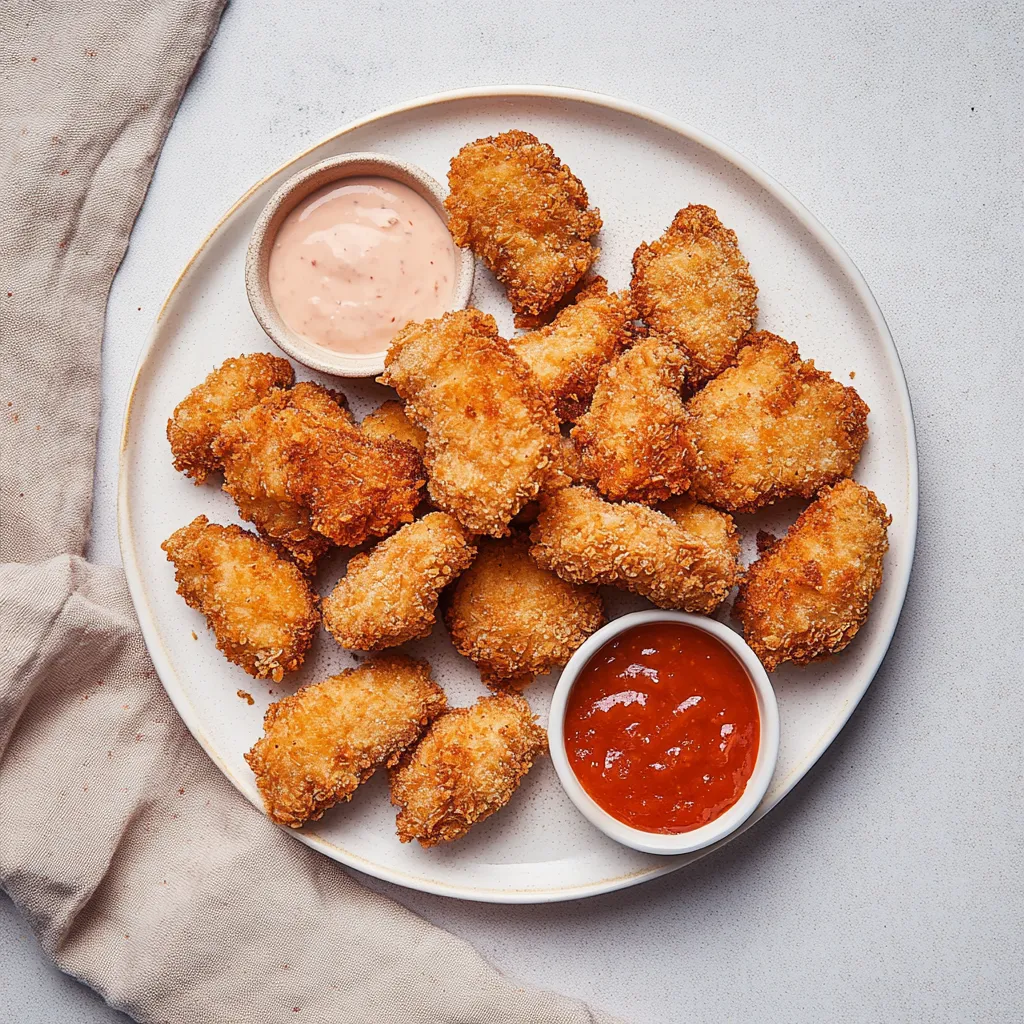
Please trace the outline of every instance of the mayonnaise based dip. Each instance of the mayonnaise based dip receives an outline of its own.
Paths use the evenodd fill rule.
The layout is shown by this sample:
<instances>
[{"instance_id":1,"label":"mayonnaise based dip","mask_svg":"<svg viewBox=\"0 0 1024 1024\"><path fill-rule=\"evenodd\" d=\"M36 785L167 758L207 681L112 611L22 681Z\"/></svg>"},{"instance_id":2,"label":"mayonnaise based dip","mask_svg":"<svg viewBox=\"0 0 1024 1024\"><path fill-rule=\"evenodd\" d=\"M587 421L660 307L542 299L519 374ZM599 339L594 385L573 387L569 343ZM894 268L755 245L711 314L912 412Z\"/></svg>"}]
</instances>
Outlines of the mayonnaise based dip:
<instances>
[{"instance_id":1,"label":"mayonnaise based dip","mask_svg":"<svg viewBox=\"0 0 1024 1024\"><path fill-rule=\"evenodd\" d=\"M383 177L356 177L335 182L311 194L285 217L274 240L269 261L270 295L283 321L291 330L315 344L334 351L363 354L385 351L393 337L406 323L440 316L449 308L455 286L456 250L445 223L426 199L407 186Z\"/></svg>"}]
</instances>

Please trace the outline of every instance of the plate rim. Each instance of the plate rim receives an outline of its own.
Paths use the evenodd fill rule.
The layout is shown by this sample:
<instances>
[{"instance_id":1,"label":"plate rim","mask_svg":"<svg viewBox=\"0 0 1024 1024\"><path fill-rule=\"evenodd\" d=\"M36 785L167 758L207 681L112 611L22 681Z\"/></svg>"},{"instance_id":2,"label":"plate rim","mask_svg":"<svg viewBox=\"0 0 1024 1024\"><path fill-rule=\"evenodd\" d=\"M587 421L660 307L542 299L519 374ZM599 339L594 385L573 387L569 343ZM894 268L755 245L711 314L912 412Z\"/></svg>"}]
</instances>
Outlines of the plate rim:
<instances>
[{"instance_id":1,"label":"plate rim","mask_svg":"<svg viewBox=\"0 0 1024 1024\"><path fill-rule=\"evenodd\" d=\"M715 153L765 189L799 221L842 270L882 340L905 425L908 462L907 522L908 558L889 585L897 588L899 603L854 699L850 699L787 779L787 790L771 808L751 816L741 827L715 845L681 859L666 858L667 863L627 873L601 882L550 889L493 889L445 884L373 863L324 839L311 829L286 830L291 836L334 860L392 884L432 894L478 902L513 904L538 904L585 898L636 885L681 869L738 837L782 802L831 745L865 695L889 649L904 608L916 551L919 507L919 469L914 416L909 388L896 345L877 300L860 270L829 230L782 184L741 153L695 126L640 104L598 92L551 85L474 86L425 95L379 109L345 124L271 170L246 190L213 225L175 279L159 309L137 360L123 415L118 457L117 528L119 547L128 588L148 652L164 690L191 734L232 785L262 813L259 807L207 738L164 650L152 611L148 606L133 543L127 495L129 429L137 390L160 333L166 312L200 256L230 218L266 183L324 146L375 122L427 107L478 99L559 99L583 103L639 118L683 137Z\"/></svg>"}]
</instances>

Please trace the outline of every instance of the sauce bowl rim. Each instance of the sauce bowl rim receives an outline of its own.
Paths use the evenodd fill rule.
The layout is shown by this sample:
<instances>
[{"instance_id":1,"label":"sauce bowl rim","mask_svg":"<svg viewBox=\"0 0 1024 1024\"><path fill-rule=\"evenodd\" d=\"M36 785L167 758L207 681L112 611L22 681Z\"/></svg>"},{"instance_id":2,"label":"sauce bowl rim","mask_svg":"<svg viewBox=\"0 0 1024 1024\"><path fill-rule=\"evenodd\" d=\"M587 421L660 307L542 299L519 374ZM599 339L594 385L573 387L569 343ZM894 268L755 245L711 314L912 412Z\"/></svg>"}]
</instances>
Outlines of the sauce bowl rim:
<instances>
[{"instance_id":1,"label":"sauce bowl rim","mask_svg":"<svg viewBox=\"0 0 1024 1024\"><path fill-rule=\"evenodd\" d=\"M332 375L350 378L373 378L383 373L386 350L372 353L346 353L329 350L303 338L284 323L271 297L269 281L270 248L283 220L301 201L320 188L347 178L366 176L384 177L411 188L426 200L447 226L448 218L444 203L448 191L424 169L410 162L384 153L362 151L342 154L313 163L287 178L275 191L258 216L251 233L245 260L245 287L252 312L268 337L285 353L310 368ZM469 249L457 246L452 239L455 256L455 279L451 301L446 311L464 310L470 302L475 272L474 256Z\"/></svg>"},{"instance_id":2,"label":"sauce bowl rim","mask_svg":"<svg viewBox=\"0 0 1024 1024\"><path fill-rule=\"evenodd\" d=\"M548 723L549 747L552 761L563 789L577 809L600 831L622 845L650 854L675 855L698 851L723 840L742 825L754 812L763 799L773 777L778 757L780 732L777 699L766 670L742 637L728 626L712 618L673 610L654 609L629 613L612 620L589 637L574 653L562 671L552 697ZM639 830L619 820L606 811L586 792L569 763L564 732L564 719L568 697L582 670L604 644L632 627L653 622L677 622L698 628L720 640L741 662L755 691L760 721L759 749L753 770L739 799L721 815L709 823L687 832L666 834Z\"/></svg>"}]
</instances>

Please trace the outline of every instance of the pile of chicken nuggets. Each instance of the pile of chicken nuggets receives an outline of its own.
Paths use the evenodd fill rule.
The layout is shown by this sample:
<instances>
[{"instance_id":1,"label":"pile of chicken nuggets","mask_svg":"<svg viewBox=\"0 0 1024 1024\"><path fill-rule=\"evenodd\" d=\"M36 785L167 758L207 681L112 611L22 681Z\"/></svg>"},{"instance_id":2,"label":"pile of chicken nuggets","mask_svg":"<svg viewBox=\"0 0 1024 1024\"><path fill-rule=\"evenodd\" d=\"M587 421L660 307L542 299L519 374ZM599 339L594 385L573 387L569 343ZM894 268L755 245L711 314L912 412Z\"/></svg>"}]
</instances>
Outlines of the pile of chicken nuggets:
<instances>
[{"instance_id":1,"label":"pile of chicken nuggets","mask_svg":"<svg viewBox=\"0 0 1024 1024\"><path fill-rule=\"evenodd\" d=\"M341 393L296 379L287 360L263 353L228 359L178 403L167 429L175 467L199 484L215 473L254 532L197 518L163 543L183 599L206 616L224 656L254 677L278 680L300 667L320 623L343 648L370 654L361 664L279 700L266 711L263 735L246 755L272 820L295 828L318 818L380 768L388 769L399 839L429 846L456 839L506 804L548 742L522 692L535 678L561 665L606 620L600 586L635 592L659 607L711 615L738 585L733 611L747 641L769 671L786 662L802 664L841 652L864 623L881 579L890 516L873 493L851 479L867 436L868 408L856 392L803 358L794 343L757 328L757 288L735 233L706 205L681 208L660 238L635 250L630 287L615 294L592 272L602 220L580 180L536 136L517 130L467 144L450 163L448 210L453 241L472 250L505 287L522 334L503 339L492 316L472 308L404 327L392 341L381 380L398 394L357 423ZM428 665L395 648L430 633L442 617L457 652L474 662L491 693L469 708L450 708ZM783 538L758 535L758 560L744 568L734 517L791 497L810 502ZM311 585L323 554L335 547L361 548L322 603Z\"/></svg>"}]
</instances>

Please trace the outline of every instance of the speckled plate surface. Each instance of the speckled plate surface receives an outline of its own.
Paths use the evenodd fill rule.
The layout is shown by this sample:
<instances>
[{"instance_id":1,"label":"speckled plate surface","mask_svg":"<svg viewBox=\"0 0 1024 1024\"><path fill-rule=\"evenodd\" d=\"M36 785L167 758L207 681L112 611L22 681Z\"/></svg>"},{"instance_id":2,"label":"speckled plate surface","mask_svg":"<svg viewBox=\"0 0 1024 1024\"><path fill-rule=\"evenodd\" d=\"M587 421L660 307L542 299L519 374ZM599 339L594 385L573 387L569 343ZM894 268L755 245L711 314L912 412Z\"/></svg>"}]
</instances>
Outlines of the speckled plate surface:
<instances>
[{"instance_id":1,"label":"speckled plate surface","mask_svg":"<svg viewBox=\"0 0 1024 1024\"><path fill-rule=\"evenodd\" d=\"M467 141L514 127L530 130L549 143L582 180L604 220L598 269L615 289L628 284L631 254L640 241L657 238L679 208L691 202L711 205L736 232L760 288L758 325L797 342L803 355L844 382L851 379L871 408L871 434L855 477L878 493L893 517L883 587L875 600L870 621L842 656L809 668L784 668L773 674L781 716L781 748L775 777L750 826L775 806L820 757L860 701L887 649L904 600L914 549L917 509L917 463L909 396L894 344L866 283L841 247L791 195L743 157L693 128L628 103L568 89L474 89L413 101L350 124L254 185L217 224L175 284L143 350L125 418L119 482L119 534L125 569L143 631L162 682L188 727L229 779L257 807L261 803L243 754L260 734L263 711L273 699L356 662L321 632L303 669L280 685L252 680L220 656L202 618L176 596L173 572L158 545L174 530L202 512L219 523L238 522L232 501L213 484L197 488L173 470L164 430L173 407L186 392L229 355L274 349L249 308L242 276L248 236L264 204L284 179L312 162L347 151L379 151L410 160L444 181L449 158ZM455 844L430 850L398 843L383 773L378 773L355 797L294 837L335 859L391 882L444 895L495 902L544 902L582 897L632 885L679 868L709 851L667 859L619 847L590 826L564 795L549 761L538 763L507 807ZM409 646L411 653L428 658L453 704L468 704L485 691L472 664L456 655L441 624L427 640ZM739 518L749 561L757 528L784 530L802 507L796 503ZM480 268L472 302L496 316L503 330L512 331L511 310L491 276ZM322 378L346 391L358 416L393 393L373 383ZM526 695L543 722L556 676L535 682ZM325 594L344 571L344 555L323 565L318 584ZM642 600L606 591L610 615L647 606ZM241 688L256 698L252 706L235 694Z\"/></svg>"}]
</instances>

